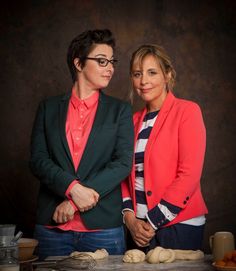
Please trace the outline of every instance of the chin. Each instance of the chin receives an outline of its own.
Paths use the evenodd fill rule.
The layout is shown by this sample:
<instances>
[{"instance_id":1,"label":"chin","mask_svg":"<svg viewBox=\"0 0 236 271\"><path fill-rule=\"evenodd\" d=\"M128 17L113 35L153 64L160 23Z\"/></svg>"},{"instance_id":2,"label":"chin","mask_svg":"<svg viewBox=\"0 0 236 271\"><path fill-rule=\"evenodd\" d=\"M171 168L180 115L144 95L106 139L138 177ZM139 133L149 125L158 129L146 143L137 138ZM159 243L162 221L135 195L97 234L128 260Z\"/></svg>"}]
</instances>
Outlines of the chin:
<instances>
[{"instance_id":1,"label":"chin","mask_svg":"<svg viewBox=\"0 0 236 271\"><path fill-rule=\"evenodd\" d=\"M103 89L107 87L109 83L105 84L102 84L97 88L102 89Z\"/></svg>"},{"instance_id":2,"label":"chin","mask_svg":"<svg viewBox=\"0 0 236 271\"><path fill-rule=\"evenodd\" d=\"M147 102L151 102L152 99L149 97L145 95L141 95L140 97L143 101Z\"/></svg>"}]
</instances>

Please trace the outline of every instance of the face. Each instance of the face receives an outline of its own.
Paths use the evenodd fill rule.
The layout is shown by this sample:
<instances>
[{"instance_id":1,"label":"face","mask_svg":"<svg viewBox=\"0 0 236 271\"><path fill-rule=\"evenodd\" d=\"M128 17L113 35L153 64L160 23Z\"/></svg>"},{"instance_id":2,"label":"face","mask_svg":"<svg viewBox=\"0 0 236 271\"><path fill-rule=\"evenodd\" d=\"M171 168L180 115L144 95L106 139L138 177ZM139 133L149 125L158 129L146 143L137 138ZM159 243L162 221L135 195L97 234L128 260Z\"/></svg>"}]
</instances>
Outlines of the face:
<instances>
[{"instance_id":1,"label":"face","mask_svg":"<svg viewBox=\"0 0 236 271\"><path fill-rule=\"evenodd\" d=\"M137 63L133 65L131 76L133 86L139 96L146 102L147 106L154 110L158 110L161 106L165 99L167 93L166 88L167 80L168 76L165 76L162 71L159 63L156 58L152 55L148 55L142 60L141 66Z\"/></svg>"},{"instance_id":2,"label":"face","mask_svg":"<svg viewBox=\"0 0 236 271\"><path fill-rule=\"evenodd\" d=\"M114 72L114 68L110 61L106 67L101 66L96 60L92 59L87 59L85 63L85 65L82 69L79 65L79 59L75 59L75 64L78 70L79 70L78 77L79 84L84 87L91 90L96 90L106 88L109 83L113 75ZM113 48L105 44L99 44L94 47L94 48L89 54L87 57L90 58L104 58L110 60L114 59L113 58Z\"/></svg>"}]
</instances>

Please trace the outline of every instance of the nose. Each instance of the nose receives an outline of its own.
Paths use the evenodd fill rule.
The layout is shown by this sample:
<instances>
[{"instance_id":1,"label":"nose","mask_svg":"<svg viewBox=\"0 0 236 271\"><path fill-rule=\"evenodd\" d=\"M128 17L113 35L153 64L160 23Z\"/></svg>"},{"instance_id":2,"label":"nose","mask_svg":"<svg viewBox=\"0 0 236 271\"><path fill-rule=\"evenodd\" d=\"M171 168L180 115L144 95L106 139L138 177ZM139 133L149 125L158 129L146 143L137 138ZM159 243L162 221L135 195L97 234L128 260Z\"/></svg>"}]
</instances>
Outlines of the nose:
<instances>
[{"instance_id":1,"label":"nose","mask_svg":"<svg viewBox=\"0 0 236 271\"><path fill-rule=\"evenodd\" d=\"M148 80L147 76L143 73L141 77L141 81L140 81L142 85L145 85L146 84Z\"/></svg>"},{"instance_id":2,"label":"nose","mask_svg":"<svg viewBox=\"0 0 236 271\"><path fill-rule=\"evenodd\" d=\"M109 62L107 66L106 65L107 70L111 72L112 74L114 71L114 66Z\"/></svg>"}]
</instances>

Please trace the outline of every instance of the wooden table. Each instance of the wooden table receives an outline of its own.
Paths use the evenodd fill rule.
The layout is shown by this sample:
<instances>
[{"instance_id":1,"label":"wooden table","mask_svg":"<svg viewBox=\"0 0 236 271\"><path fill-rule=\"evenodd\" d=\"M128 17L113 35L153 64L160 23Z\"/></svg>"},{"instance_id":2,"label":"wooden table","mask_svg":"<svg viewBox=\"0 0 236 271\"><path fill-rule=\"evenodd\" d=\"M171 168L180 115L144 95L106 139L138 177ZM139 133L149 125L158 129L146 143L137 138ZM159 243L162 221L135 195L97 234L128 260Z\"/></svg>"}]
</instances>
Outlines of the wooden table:
<instances>
[{"instance_id":1,"label":"wooden table","mask_svg":"<svg viewBox=\"0 0 236 271\"><path fill-rule=\"evenodd\" d=\"M213 271L215 270L212 264L211 255L206 255L203 260L191 261L184 261L179 260L172 263L160 264L150 264L146 262L134 264L129 263L125 263L122 261L123 255L117 256L112 256L112 255L107 258L102 260L97 260L95 267L90 270L99 271L110 271L114 270L125 271L160 271L164 270L169 271ZM35 271L49 271L54 269L52 268L40 267L38 266ZM55 260L62 259L62 257L50 257L50 260ZM83 269L77 269L78 271ZM72 270L71 268L67 270ZM62 269L65 270L67 269Z\"/></svg>"}]
</instances>

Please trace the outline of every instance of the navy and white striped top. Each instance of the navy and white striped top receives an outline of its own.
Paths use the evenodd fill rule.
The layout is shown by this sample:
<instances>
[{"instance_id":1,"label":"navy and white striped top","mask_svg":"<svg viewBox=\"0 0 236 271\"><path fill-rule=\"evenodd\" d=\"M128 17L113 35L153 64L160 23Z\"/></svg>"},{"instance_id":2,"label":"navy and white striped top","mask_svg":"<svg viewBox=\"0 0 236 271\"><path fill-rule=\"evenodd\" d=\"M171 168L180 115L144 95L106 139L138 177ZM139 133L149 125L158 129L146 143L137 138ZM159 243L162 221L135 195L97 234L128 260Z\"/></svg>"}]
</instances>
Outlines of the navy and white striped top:
<instances>
[{"instance_id":1,"label":"navy and white striped top","mask_svg":"<svg viewBox=\"0 0 236 271\"><path fill-rule=\"evenodd\" d=\"M139 218L146 218L146 215L148 211L144 186L144 156L146 145L148 141L148 139L151 133L152 127L153 127L158 114L158 111L153 112L147 113L144 119L139 133L138 136L135 148L135 194L136 198L137 210L136 216Z\"/></svg>"}]
</instances>

